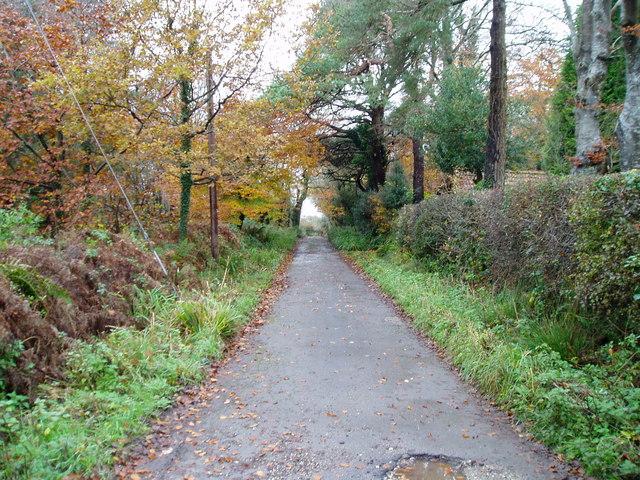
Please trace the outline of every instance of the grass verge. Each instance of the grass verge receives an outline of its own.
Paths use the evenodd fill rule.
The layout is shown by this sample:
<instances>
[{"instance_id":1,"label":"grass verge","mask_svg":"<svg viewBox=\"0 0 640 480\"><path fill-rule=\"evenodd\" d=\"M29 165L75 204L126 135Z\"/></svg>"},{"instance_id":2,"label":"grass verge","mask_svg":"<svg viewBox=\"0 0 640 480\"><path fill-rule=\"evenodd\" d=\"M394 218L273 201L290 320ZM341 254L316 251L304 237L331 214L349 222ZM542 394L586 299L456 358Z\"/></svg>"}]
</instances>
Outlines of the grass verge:
<instances>
[{"instance_id":1,"label":"grass verge","mask_svg":"<svg viewBox=\"0 0 640 480\"><path fill-rule=\"evenodd\" d=\"M91 342L75 341L66 355L65 380L42 386L42 393L33 406L27 406L27 397L11 394L0 400L0 478L23 479L96 478L112 476L111 469L118 451L132 438L147 431L147 420L169 405L174 395L186 385L202 380L211 361L223 357L225 343L248 321L275 272L296 241L296 232L287 230L266 242L247 241L242 249L233 251L219 266L200 272L201 281L208 287L203 291L185 291L180 298L159 289L139 290L134 316L140 328L117 328Z\"/></svg>"},{"instance_id":2,"label":"grass verge","mask_svg":"<svg viewBox=\"0 0 640 480\"><path fill-rule=\"evenodd\" d=\"M607 479L640 479L640 389L636 387L640 378L640 344L637 336L630 335L623 342L607 345L596 350L591 362L579 364L562 356L545 338L556 338L555 332L572 331L562 320L527 318L527 311L519 311L519 299L514 295L505 294L495 295L485 290L476 290L437 271L428 271L396 253L381 257L371 252L355 252L347 254L390 295L414 320L415 326L444 347L464 377L502 405L504 409L514 412L531 433L566 459L580 461L589 475Z\"/></svg>"}]
</instances>

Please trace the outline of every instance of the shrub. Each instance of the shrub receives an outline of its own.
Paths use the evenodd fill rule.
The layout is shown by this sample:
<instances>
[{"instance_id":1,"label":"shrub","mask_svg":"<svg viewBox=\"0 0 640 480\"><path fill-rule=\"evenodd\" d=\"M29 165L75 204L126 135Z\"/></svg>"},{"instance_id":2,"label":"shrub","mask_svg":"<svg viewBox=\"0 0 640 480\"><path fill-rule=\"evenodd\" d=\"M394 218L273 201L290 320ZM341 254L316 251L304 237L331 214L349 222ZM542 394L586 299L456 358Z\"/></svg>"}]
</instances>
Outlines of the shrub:
<instances>
[{"instance_id":1,"label":"shrub","mask_svg":"<svg viewBox=\"0 0 640 480\"><path fill-rule=\"evenodd\" d=\"M392 165L389 173L379 195L382 205L385 209L395 211L401 208L411 201L411 191L401 162L396 160Z\"/></svg>"},{"instance_id":2,"label":"shrub","mask_svg":"<svg viewBox=\"0 0 640 480\"><path fill-rule=\"evenodd\" d=\"M582 324L601 341L624 337L628 333L640 332L640 208L640 173L635 171L598 179L552 178L540 184L523 183L507 189L503 196L497 191L434 196L415 206L405 207L399 214L394 226L395 237L401 246L408 248L418 259L430 259L442 265L454 265L475 277L479 274L500 288L507 287L526 291L530 302L536 311L545 315L561 310L563 314L581 317ZM608 329L596 324L598 319L608 322ZM560 330L563 323L543 318L539 320L554 322ZM571 327L564 330L564 335L569 339Z\"/></svg>"},{"instance_id":3,"label":"shrub","mask_svg":"<svg viewBox=\"0 0 640 480\"><path fill-rule=\"evenodd\" d=\"M592 188L584 190L572 206L569 212L572 224L576 230L575 248L577 259L577 265L573 277L576 293L583 304L599 313L602 318L608 319L611 327L624 333L631 332L640 332L640 171L633 171L622 174L598 179Z\"/></svg>"},{"instance_id":4,"label":"shrub","mask_svg":"<svg viewBox=\"0 0 640 480\"><path fill-rule=\"evenodd\" d=\"M490 267L491 278L498 284L542 289L544 294L548 297L559 295L566 286L568 277L575 268L574 250L575 246L575 232L569 223L568 212L570 202L585 185L572 179L553 179L539 184L523 183L506 190L503 202L494 202L489 209L492 213L484 226L486 247L491 258Z\"/></svg>"},{"instance_id":5,"label":"shrub","mask_svg":"<svg viewBox=\"0 0 640 480\"><path fill-rule=\"evenodd\" d=\"M479 199L488 195L486 192L475 192L467 195L454 195L450 194L435 196L421 202L418 206L402 211L396 224L396 237L401 242L408 242L408 246L416 257L421 258L432 257L446 264L455 264L471 272L482 272L486 267L486 256L484 250L482 225L486 214Z\"/></svg>"}]
</instances>

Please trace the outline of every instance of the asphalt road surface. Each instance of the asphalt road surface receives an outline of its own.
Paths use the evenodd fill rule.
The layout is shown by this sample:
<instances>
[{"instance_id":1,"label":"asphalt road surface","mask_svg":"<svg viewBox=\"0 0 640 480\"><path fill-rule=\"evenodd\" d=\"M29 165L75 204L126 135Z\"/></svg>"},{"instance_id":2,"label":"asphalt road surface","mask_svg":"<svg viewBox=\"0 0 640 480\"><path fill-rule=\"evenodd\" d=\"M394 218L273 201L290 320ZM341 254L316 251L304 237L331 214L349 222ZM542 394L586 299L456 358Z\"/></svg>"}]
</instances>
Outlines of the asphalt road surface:
<instances>
[{"instance_id":1,"label":"asphalt road surface","mask_svg":"<svg viewBox=\"0 0 640 480\"><path fill-rule=\"evenodd\" d=\"M286 289L273 308L266 324L245 338L245 346L214 373L211 381L182 395L175 406L155 427L127 474L128 478L186 480L214 478L241 480L255 479L366 480L389 478L546 479L574 478L569 468L514 428L503 412L492 407L460 379L429 342L420 338L379 294L345 262L324 238L312 237L302 239L289 270ZM441 474L394 474L389 471L399 463L410 463L408 457L421 453L456 465L454 469L445 468Z\"/></svg>"}]
</instances>

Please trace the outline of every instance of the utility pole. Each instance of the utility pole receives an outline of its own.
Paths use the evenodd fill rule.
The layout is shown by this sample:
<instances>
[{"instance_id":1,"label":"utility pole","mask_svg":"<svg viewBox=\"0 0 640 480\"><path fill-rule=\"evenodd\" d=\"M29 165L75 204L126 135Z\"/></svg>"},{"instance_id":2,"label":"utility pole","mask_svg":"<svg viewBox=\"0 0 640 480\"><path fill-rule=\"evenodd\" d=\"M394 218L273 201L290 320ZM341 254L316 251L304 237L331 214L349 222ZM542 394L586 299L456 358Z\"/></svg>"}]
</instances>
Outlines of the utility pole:
<instances>
[{"instance_id":1,"label":"utility pole","mask_svg":"<svg viewBox=\"0 0 640 480\"><path fill-rule=\"evenodd\" d=\"M207 134L208 146L209 163L212 168L214 167L215 138L214 119L213 89L212 68L212 52L209 52L207 63L207 72L206 85L208 93L207 104L209 127ZM213 179L209 186L210 220L211 250L212 256L217 263L219 260L219 237L218 214L217 183L217 174Z\"/></svg>"}]
</instances>

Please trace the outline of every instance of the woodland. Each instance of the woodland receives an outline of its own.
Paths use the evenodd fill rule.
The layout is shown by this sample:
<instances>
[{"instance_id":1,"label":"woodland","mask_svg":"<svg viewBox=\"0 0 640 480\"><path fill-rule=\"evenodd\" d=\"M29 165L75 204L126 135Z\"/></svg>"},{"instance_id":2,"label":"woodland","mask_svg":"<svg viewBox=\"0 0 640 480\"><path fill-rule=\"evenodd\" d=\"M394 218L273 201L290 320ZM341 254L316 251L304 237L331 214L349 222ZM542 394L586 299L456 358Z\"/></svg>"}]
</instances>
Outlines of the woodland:
<instances>
[{"instance_id":1,"label":"woodland","mask_svg":"<svg viewBox=\"0 0 640 480\"><path fill-rule=\"evenodd\" d=\"M265 304L265 290L302 235L323 235L360 266L413 318L416 326L436 341L463 376L565 461L573 461L585 478L640 479L640 24L637 0L529 2L522 0L322 0L315 4L286 0L1 0L0 28L0 478L109 478L122 449L186 386L203 380L208 364L223 357L233 339ZM312 198L324 216L302 219L303 204ZM292 46L292 59L285 68L272 66ZM300 27L282 37L291 22Z\"/></svg>"}]
</instances>

